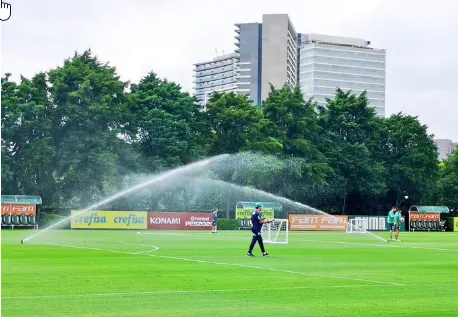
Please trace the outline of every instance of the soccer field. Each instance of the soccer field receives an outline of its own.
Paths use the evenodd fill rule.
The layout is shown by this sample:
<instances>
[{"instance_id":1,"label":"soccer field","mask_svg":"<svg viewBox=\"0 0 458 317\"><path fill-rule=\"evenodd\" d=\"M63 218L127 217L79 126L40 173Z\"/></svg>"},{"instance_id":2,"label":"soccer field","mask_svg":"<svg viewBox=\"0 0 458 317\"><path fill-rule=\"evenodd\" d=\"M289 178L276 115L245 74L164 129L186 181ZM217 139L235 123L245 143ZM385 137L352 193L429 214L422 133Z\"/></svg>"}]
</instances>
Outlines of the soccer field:
<instances>
[{"instance_id":1,"label":"soccer field","mask_svg":"<svg viewBox=\"0 0 458 317\"><path fill-rule=\"evenodd\" d=\"M367 235L324 232L291 232L289 245L265 245L271 257L263 258L257 245L254 251L256 257L249 259L246 255L251 236L249 231L221 231L217 233L184 231L144 231L140 234L130 231L48 231L21 246L20 240L33 232L16 230L2 232L2 316L98 316L281 316L458 316L458 233L401 233L402 242L383 243ZM388 237L388 233L382 232L383 237Z\"/></svg>"}]
</instances>

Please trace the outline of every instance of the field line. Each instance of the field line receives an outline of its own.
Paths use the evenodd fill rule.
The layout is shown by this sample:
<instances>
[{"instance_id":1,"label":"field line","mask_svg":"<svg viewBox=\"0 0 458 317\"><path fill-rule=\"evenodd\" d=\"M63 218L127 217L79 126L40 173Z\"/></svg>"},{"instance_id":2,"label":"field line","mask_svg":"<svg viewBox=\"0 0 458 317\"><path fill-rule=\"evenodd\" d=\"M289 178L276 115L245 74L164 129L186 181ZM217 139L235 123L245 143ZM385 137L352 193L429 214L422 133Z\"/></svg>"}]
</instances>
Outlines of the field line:
<instances>
[{"instance_id":1,"label":"field line","mask_svg":"<svg viewBox=\"0 0 458 317\"><path fill-rule=\"evenodd\" d=\"M384 248L390 248L411 249L430 250L441 251L445 251L458 252L458 250L456 249L437 248L429 247L418 247L414 246L398 245L378 244L372 243L361 243L355 242L333 241L320 240L306 239L302 239L301 241L311 242L326 243L343 244L352 245L373 246Z\"/></svg>"},{"instance_id":2,"label":"field line","mask_svg":"<svg viewBox=\"0 0 458 317\"><path fill-rule=\"evenodd\" d=\"M310 289L314 290L323 289L358 288L388 286L394 286L392 285L362 284L357 285L340 285L318 286L304 286L290 287L268 288L252 288L230 289L217 289L195 290L179 290L157 291L133 292L103 293L72 294L52 295L36 295L24 296L2 297L2 300L21 300L53 298L63 298L96 297L125 296L154 295L182 294L203 293L212 293L235 292L248 292L270 290L295 290Z\"/></svg>"},{"instance_id":3,"label":"field line","mask_svg":"<svg viewBox=\"0 0 458 317\"><path fill-rule=\"evenodd\" d=\"M155 246L138 244L132 243L122 243L125 244L130 244L143 246L147 246L155 249L153 249L145 251L137 252L131 252L115 250L99 248L91 247L87 247L71 245L57 244L52 244L50 243L46 245L63 247L79 249L93 250L96 251L103 251L112 253L116 253L134 255L140 255L157 251L159 250L159 247Z\"/></svg>"},{"instance_id":4,"label":"field line","mask_svg":"<svg viewBox=\"0 0 458 317\"><path fill-rule=\"evenodd\" d=\"M247 239L246 237L242 237L232 236L217 234L210 235L188 234L171 233L149 232L142 232L141 235L151 235L168 236L189 237L190 237L198 239L210 240L208 239L215 240L221 240L228 241L226 240L242 241L246 241ZM252 234L250 234L247 238L251 238Z\"/></svg>"},{"instance_id":5,"label":"field line","mask_svg":"<svg viewBox=\"0 0 458 317\"><path fill-rule=\"evenodd\" d=\"M59 244L49 244L49 245L72 248L94 250L98 251L102 251L132 255L153 257L165 259L169 259L178 260L197 263L207 264L211 264L223 266L229 266L246 268L269 271L283 273L306 276L313 277L317 277L330 279L347 280L363 282L370 283L375 283L379 285L406 286L405 284L382 281L348 277L338 276L323 274L309 273L297 271L277 269L273 268L255 266L242 264L221 262L210 261L202 260L180 257L168 256L145 253L138 253L123 251L103 249L69 245Z\"/></svg>"},{"instance_id":6,"label":"field line","mask_svg":"<svg viewBox=\"0 0 458 317\"><path fill-rule=\"evenodd\" d=\"M309 239L301 239L294 242L312 242L325 243L346 244L350 245L371 246L379 247L384 248L399 248L427 250L439 251L443 251L458 252L458 249L453 249L441 248L413 246L399 245L395 245L384 243L368 243L352 242L336 241L332 241ZM209 236L201 235L186 234L174 233L154 233L146 232L140 234L145 235L155 235L178 236L183 236L199 238L206 238ZM222 240L246 240L245 238L233 237L221 236ZM310 235L315 234L319 235L323 233L305 232L297 232L297 234ZM212 240L219 237L212 236ZM332 234L332 232L328 232L325 234Z\"/></svg>"}]
</instances>

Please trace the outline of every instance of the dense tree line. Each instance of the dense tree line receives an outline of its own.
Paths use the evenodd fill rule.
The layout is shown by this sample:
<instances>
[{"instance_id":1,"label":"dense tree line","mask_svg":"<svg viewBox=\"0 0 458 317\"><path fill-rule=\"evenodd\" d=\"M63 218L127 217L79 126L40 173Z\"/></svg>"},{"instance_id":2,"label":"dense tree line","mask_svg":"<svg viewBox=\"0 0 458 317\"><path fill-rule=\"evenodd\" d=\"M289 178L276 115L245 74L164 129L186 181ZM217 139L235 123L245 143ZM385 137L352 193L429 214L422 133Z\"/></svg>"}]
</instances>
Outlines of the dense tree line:
<instances>
[{"instance_id":1,"label":"dense tree line","mask_svg":"<svg viewBox=\"0 0 458 317\"><path fill-rule=\"evenodd\" d=\"M45 73L39 73L30 79L22 77L19 83L12 82L8 73L2 79L2 162L1 166L2 194L36 194L42 196L45 207L53 209L85 207L149 175L218 154L238 154L228 169L220 167L209 172L211 178L219 180L221 186L209 185L184 178L168 186L152 188L136 196L123 198L112 204L110 208L153 209L177 209L210 208L217 204L221 209L233 208L235 201L254 198L253 193L231 187L230 183L254 187L298 201L329 212L351 214L384 213L390 204L400 203L406 193L410 197L408 203L441 204L458 207L458 156L456 152L448 161L439 164L435 145L425 126L415 117L400 113L385 119L379 118L370 106L365 93L357 95L337 89L335 96L325 107L320 107L312 100L304 100L299 87L292 90L285 86L279 89L273 88L261 107L252 104L245 95L215 93L207 106L208 110L201 112L195 98L184 92L179 85L160 78L152 72L135 84L121 81L114 66L101 62L89 50L66 60L63 65Z\"/></svg>"}]
</instances>

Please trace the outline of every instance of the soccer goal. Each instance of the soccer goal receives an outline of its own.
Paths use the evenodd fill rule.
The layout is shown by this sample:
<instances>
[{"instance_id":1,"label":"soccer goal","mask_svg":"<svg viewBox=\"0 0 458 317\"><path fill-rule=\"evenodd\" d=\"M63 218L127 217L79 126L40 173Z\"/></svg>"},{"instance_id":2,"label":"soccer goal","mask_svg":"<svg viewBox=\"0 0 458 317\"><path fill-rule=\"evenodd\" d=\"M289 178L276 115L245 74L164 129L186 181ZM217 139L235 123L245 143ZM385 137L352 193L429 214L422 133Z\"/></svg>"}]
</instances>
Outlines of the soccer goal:
<instances>
[{"instance_id":1,"label":"soccer goal","mask_svg":"<svg viewBox=\"0 0 458 317\"><path fill-rule=\"evenodd\" d=\"M274 219L272 222L264 224L262 230L263 241L266 243L288 244L288 219Z\"/></svg>"},{"instance_id":2,"label":"soccer goal","mask_svg":"<svg viewBox=\"0 0 458 317\"><path fill-rule=\"evenodd\" d=\"M350 219L350 221L351 222L347 223L347 233L366 233L367 231L367 219Z\"/></svg>"}]
</instances>

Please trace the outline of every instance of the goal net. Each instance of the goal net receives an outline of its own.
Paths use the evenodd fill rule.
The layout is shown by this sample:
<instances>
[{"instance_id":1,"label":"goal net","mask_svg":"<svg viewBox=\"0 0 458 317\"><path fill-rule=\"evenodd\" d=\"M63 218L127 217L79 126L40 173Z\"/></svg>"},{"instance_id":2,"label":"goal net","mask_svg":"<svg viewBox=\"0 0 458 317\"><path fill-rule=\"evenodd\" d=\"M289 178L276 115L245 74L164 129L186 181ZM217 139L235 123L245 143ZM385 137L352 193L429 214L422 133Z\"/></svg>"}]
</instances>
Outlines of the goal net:
<instances>
[{"instance_id":1,"label":"goal net","mask_svg":"<svg viewBox=\"0 0 458 317\"><path fill-rule=\"evenodd\" d=\"M264 224L262 228L262 233L264 243L273 243L288 244L288 219L274 219L272 222Z\"/></svg>"},{"instance_id":2,"label":"goal net","mask_svg":"<svg viewBox=\"0 0 458 317\"><path fill-rule=\"evenodd\" d=\"M367 231L367 219L350 219L349 223L347 223L347 228L346 232L349 233L366 233Z\"/></svg>"}]
</instances>

